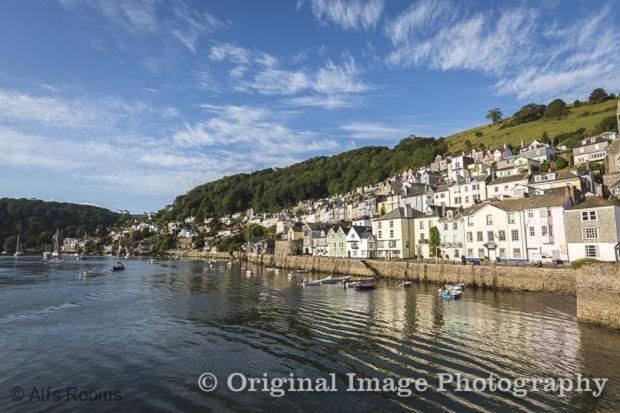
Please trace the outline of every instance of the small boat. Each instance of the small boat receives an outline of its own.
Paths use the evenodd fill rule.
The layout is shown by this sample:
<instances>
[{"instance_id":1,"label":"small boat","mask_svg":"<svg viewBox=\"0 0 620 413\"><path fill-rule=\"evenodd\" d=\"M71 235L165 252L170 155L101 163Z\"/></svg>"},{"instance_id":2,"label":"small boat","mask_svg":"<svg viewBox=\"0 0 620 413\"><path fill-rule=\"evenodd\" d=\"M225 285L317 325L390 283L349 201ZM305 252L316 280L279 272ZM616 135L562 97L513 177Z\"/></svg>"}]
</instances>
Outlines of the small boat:
<instances>
[{"instance_id":1,"label":"small boat","mask_svg":"<svg viewBox=\"0 0 620 413\"><path fill-rule=\"evenodd\" d=\"M410 281L402 281L398 283L398 286L404 288L408 287L412 285L412 282Z\"/></svg>"},{"instance_id":2,"label":"small boat","mask_svg":"<svg viewBox=\"0 0 620 413\"><path fill-rule=\"evenodd\" d=\"M103 276L106 274L102 271L94 268L91 268L89 269L83 273L83 277L81 278L94 277Z\"/></svg>"},{"instance_id":3,"label":"small boat","mask_svg":"<svg viewBox=\"0 0 620 413\"><path fill-rule=\"evenodd\" d=\"M122 262L118 261L117 262L114 266L113 264L112 270L113 272L122 271L125 269L125 265Z\"/></svg>"},{"instance_id":4,"label":"small boat","mask_svg":"<svg viewBox=\"0 0 620 413\"><path fill-rule=\"evenodd\" d=\"M321 280L313 280L309 281L303 280L298 284L301 286L320 286L321 284Z\"/></svg>"},{"instance_id":5,"label":"small boat","mask_svg":"<svg viewBox=\"0 0 620 413\"><path fill-rule=\"evenodd\" d=\"M248 269L248 270L245 271L246 276L252 276L254 274L253 271Z\"/></svg>"},{"instance_id":6,"label":"small boat","mask_svg":"<svg viewBox=\"0 0 620 413\"><path fill-rule=\"evenodd\" d=\"M368 290L375 289L376 285L375 281L361 281L363 282L358 282L353 284L353 288L356 290Z\"/></svg>"},{"instance_id":7,"label":"small boat","mask_svg":"<svg viewBox=\"0 0 620 413\"><path fill-rule=\"evenodd\" d=\"M344 282L348 281L351 277L349 276L341 277L337 277L329 276L322 279L321 280L322 284L335 284Z\"/></svg>"},{"instance_id":8,"label":"small boat","mask_svg":"<svg viewBox=\"0 0 620 413\"><path fill-rule=\"evenodd\" d=\"M441 298L450 299L458 299L462 297L463 291L463 284L451 285L446 284L441 288L439 290L439 294Z\"/></svg>"},{"instance_id":9,"label":"small boat","mask_svg":"<svg viewBox=\"0 0 620 413\"><path fill-rule=\"evenodd\" d=\"M152 258L150 260L151 265L152 264L156 261Z\"/></svg>"},{"instance_id":10,"label":"small boat","mask_svg":"<svg viewBox=\"0 0 620 413\"><path fill-rule=\"evenodd\" d=\"M18 234L16 246L16 250L14 254L13 255L14 257L18 257L24 254L19 250L20 244L20 234Z\"/></svg>"},{"instance_id":11,"label":"small boat","mask_svg":"<svg viewBox=\"0 0 620 413\"><path fill-rule=\"evenodd\" d=\"M290 279L295 278L301 275L307 274L311 274L309 270L300 270L298 269L288 274L288 278Z\"/></svg>"}]
</instances>

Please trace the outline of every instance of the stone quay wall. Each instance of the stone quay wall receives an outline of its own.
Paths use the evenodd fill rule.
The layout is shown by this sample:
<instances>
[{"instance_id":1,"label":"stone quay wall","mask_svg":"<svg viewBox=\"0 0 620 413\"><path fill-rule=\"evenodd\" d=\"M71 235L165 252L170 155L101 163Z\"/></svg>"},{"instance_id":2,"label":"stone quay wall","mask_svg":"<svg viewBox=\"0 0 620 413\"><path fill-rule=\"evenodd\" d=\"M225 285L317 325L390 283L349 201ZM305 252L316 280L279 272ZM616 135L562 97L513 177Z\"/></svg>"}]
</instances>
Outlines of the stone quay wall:
<instances>
[{"instance_id":1,"label":"stone quay wall","mask_svg":"<svg viewBox=\"0 0 620 413\"><path fill-rule=\"evenodd\" d=\"M293 269L302 269L333 274L357 276L363 277L376 276L398 279L406 279L440 284L451 283L464 283L469 286L484 287L507 290L530 291L541 291L572 294L576 294L576 271L569 268L544 268L519 266L487 265L464 265L446 262L426 263L409 260L398 261L372 260L310 256L298 256L248 255L248 261L257 264Z\"/></svg>"},{"instance_id":2,"label":"stone quay wall","mask_svg":"<svg viewBox=\"0 0 620 413\"><path fill-rule=\"evenodd\" d=\"M579 321L597 324L616 329L620 329L620 264L597 264L582 267L577 273L577 317Z\"/></svg>"}]
</instances>

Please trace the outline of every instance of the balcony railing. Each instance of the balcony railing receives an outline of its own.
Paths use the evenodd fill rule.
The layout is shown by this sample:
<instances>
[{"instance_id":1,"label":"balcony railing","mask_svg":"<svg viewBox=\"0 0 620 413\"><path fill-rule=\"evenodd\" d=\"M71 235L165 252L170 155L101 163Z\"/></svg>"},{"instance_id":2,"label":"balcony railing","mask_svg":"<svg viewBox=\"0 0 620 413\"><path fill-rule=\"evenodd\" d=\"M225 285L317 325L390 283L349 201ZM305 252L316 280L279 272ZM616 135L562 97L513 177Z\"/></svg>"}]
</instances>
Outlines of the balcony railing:
<instances>
[{"instance_id":1,"label":"balcony railing","mask_svg":"<svg viewBox=\"0 0 620 413\"><path fill-rule=\"evenodd\" d=\"M427 239L421 239L417 242L420 244L428 244L429 242L429 240Z\"/></svg>"},{"instance_id":2,"label":"balcony railing","mask_svg":"<svg viewBox=\"0 0 620 413\"><path fill-rule=\"evenodd\" d=\"M440 243L440 246L448 248L461 248L462 246L462 242L442 242L444 243Z\"/></svg>"}]
</instances>

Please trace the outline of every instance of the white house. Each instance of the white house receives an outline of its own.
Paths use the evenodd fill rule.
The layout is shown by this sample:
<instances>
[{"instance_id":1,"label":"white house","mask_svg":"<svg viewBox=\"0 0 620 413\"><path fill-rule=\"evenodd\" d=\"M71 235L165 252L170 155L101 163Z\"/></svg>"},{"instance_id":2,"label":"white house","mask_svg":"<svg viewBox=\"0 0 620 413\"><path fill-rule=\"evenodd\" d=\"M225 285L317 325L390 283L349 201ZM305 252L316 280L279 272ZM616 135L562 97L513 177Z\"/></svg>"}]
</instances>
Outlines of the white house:
<instances>
[{"instance_id":1,"label":"white house","mask_svg":"<svg viewBox=\"0 0 620 413\"><path fill-rule=\"evenodd\" d=\"M377 250L377 257L389 259L394 258L411 258L414 254L414 217L419 216L421 213L412 209L411 207L405 206L394 209L383 216L375 219L372 223L373 234L376 234Z\"/></svg>"},{"instance_id":2,"label":"white house","mask_svg":"<svg viewBox=\"0 0 620 413\"><path fill-rule=\"evenodd\" d=\"M376 254L376 241L372 233L372 228L367 226L352 226L346 236L346 256L352 258L375 258Z\"/></svg>"}]
</instances>

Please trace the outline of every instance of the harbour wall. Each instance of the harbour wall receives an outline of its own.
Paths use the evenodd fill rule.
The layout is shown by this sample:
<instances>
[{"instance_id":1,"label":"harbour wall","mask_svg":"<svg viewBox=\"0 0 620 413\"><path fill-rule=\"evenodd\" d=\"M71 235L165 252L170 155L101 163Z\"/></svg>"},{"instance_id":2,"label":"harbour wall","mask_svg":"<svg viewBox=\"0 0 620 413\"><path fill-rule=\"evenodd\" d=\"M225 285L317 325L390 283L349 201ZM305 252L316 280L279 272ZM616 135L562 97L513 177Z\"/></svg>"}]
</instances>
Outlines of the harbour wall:
<instances>
[{"instance_id":1,"label":"harbour wall","mask_svg":"<svg viewBox=\"0 0 620 413\"><path fill-rule=\"evenodd\" d=\"M441 284L450 283L464 283L470 286L523 291L541 291L572 294L576 294L576 271L570 268L560 268L516 267L497 265L464 265L446 262L424 263L413 260L397 261L373 260L309 256L248 255L248 261L263 265L294 269L302 269L333 274L360 276L379 276L387 278L404 279Z\"/></svg>"},{"instance_id":2,"label":"harbour wall","mask_svg":"<svg viewBox=\"0 0 620 413\"><path fill-rule=\"evenodd\" d=\"M576 281L577 309L577 317L579 321L596 324L616 329L620 329L620 265L616 264L597 264L583 267L577 272Z\"/></svg>"}]
</instances>

